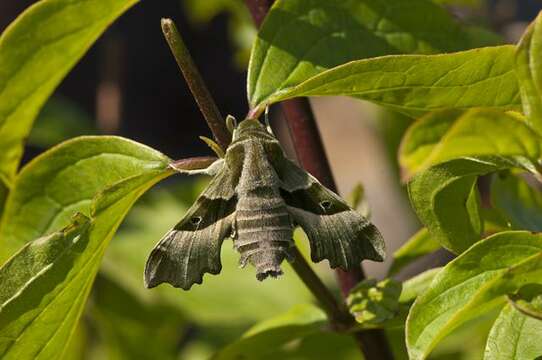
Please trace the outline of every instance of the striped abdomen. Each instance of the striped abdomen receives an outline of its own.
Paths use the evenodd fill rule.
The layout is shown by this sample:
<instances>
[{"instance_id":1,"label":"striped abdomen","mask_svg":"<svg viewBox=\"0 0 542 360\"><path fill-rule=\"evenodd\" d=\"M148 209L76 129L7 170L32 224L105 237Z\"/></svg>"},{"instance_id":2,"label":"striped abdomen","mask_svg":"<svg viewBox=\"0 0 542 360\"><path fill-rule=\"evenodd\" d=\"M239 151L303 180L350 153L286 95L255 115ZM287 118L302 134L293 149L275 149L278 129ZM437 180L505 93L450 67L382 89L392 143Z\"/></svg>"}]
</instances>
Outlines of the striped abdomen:
<instances>
[{"instance_id":1,"label":"striped abdomen","mask_svg":"<svg viewBox=\"0 0 542 360\"><path fill-rule=\"evenodd\" d=\"M282 274L280 265L284 258L290 259L289 248L294 245L292 238L293 230L290 217L286 210L286 205L276 189L269 187L261 187L245 193L239 197L236 212L236 219L234 245L241 255L240 264L244 267L248 261L256 267L258 280L262 280L269 276L275 277Z\"/></svg>"}]
</instances>

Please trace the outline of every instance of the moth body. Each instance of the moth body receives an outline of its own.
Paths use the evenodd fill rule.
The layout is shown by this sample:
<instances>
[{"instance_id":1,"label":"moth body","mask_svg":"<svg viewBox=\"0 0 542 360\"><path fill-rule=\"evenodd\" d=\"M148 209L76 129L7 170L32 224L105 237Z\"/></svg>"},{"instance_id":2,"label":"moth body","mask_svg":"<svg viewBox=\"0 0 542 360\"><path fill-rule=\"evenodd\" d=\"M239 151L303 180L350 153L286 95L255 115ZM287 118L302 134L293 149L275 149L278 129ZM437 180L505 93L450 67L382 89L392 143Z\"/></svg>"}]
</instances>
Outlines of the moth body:
<instances>
[{"instance_id":1,"label":"moth body","mask_svg":"<svg viewBox=\"0 0 542 360\"><path fill-rule=\"evenodd\" d=\"M289 248L294 245L292 240L293 230L292 222L285 202L282 198L279 190L280 180L267 158L264 147L257 138L248 140L242 145L244 153L243 165L236 191L238 199L235 214L233 239L235 248L241 254L240 263L243 268L248 261L256 268L258 280L262 280L269 276L275 277L282 274L280 265L285 258L290 259Z\"/></svg>"}]
</instances>

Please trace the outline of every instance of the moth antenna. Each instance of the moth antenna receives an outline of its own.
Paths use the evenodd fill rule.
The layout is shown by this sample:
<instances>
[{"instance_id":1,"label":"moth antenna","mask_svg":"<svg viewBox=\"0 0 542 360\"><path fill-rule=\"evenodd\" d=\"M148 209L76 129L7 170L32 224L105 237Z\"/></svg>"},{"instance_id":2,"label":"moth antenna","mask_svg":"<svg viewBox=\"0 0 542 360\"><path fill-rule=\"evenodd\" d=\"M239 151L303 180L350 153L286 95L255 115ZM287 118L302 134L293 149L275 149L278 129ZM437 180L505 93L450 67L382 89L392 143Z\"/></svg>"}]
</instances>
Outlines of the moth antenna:
<instances>
[{"instance_id":1,"label":"moth antenna","mask_svg":"<svg viewBox=\"0 0 542 360\"><path fill-rule=\"evenodd\" d=\"M264 116L266 128L269 133L274 136L274 134L270 125L269 118L269 106L266 106Z\"/></svg>"},{"instance_id":2,"label":"moth antenna","mask_svg":"<svg viewBox=\"0 0 542 360\"><path fill-rule=\"evenodd\" d=\"M231 115L228 115L226 118L226 126L230 133L233 134L234 129L237 127L237 121L235 117Z\"/></svg>"},{"instance_id":3,"label":"moth antenna","mask_svg":"<svg viewBox=\"0 0 542 360\"><path fill-rule=\"evenodd\" d=\"M225 154L222 148L213 140L204 136L200 136L199 138L207 144L219 158L224 158Z\"/></svg>"}]
</instances>

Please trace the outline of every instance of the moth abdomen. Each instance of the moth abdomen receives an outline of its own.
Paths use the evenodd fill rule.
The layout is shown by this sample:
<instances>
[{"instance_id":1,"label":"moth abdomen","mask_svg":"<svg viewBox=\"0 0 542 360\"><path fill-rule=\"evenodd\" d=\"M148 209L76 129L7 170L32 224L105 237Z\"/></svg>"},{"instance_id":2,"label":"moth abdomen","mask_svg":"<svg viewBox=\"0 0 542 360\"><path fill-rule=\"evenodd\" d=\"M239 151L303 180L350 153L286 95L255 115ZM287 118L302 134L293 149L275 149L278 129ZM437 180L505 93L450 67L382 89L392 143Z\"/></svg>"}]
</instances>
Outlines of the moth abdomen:
<instances>
[{"instance_id":1,"label":"moth abdomen","mask_svg":"<svg viewBox=\"0 0 542 360\"><path fill-rule=\"evenodd\" d=\"M234 240L235 247L241 255L240 262L242 267L248 262L256 267L258 280L262 280L269 276L275 277L282 274L280 265L284 259L291 259L289 250L294 244L292 238L293 231L290 216L287 212L284 202L278 197L269 196L265 199L252 194L239 198L236 214L236 236Z\"/></svg>"}]
</instances>

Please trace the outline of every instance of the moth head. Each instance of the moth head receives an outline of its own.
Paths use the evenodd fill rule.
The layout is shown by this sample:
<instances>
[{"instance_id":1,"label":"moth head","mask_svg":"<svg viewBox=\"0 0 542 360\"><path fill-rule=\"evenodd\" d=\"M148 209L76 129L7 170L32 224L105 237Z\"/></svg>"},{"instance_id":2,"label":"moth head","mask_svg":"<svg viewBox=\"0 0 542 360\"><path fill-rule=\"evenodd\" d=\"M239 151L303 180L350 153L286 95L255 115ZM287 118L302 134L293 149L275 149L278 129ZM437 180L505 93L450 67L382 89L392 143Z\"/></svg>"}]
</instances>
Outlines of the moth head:
<instances>
[{"instance_id":1,"label":"moth head","mask_svg":"<svg viewBox=\"0 0 542 360\"><path fill-rule=\"evenodd\" d=\"M266 127L256 119L245 119L238 124L235 128L233 132L233 136L232 141L234 142L242 138L257 137L274 141L275 137L267 131Z\"/></svg>"}]
</instances>

